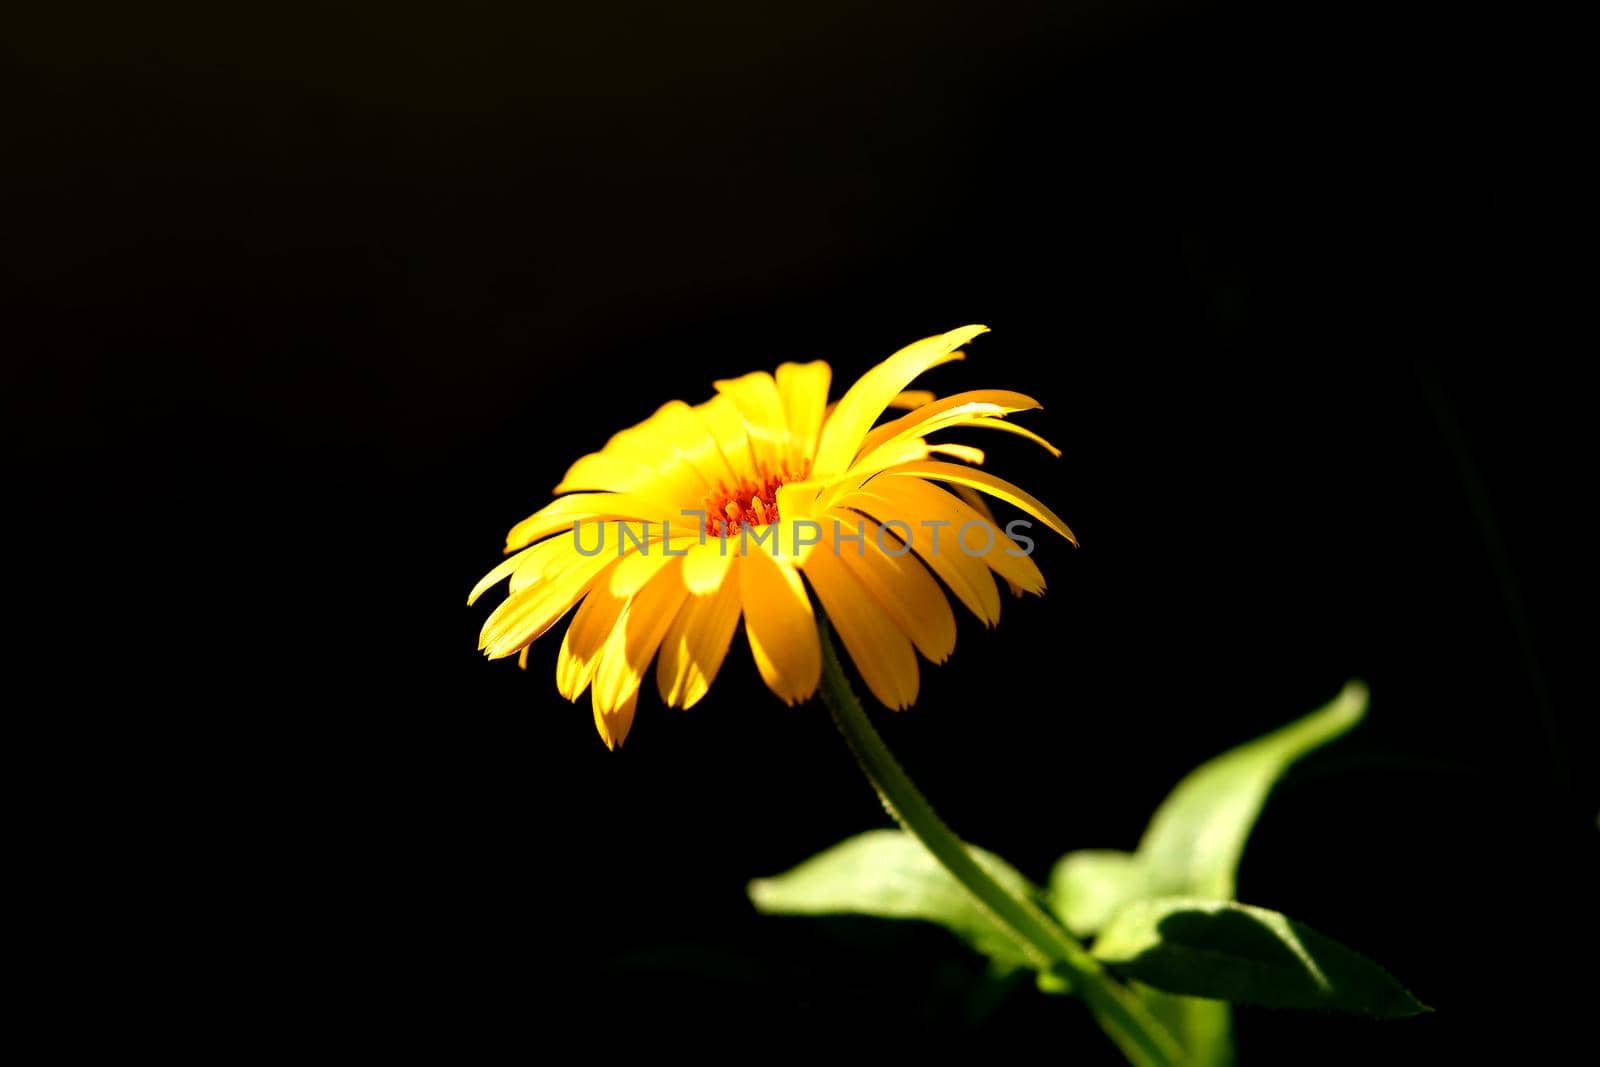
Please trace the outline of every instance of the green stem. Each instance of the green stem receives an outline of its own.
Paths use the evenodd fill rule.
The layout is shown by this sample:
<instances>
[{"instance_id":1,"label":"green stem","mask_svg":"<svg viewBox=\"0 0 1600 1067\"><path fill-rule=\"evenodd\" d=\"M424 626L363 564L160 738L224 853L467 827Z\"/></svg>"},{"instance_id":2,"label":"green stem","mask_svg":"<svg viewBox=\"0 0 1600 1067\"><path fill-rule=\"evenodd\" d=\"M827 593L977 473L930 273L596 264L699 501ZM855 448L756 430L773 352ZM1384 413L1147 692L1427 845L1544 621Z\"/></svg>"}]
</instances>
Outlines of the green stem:
<instances>
[{"instance_id":1,"label":"green stem","mask_svg":"<svg viewBox=\"0 0 1600 1067\"><path fill-rule=\"evenodd\" d=\"M1034 961L1069 978L1108 1035L1131 1061L1141 1067L1175 1067L1183 1062L1182 1054L1168 1032L1126 987L1115 980L1096 960L1031 901L1007 890L979 865L906 774L874 728L850 686L833 645L829 623L819 618L823 665L820 693L836 724L889 814L908 832L914 835L990 916L1009 932Z\"/></svg>"}]
</instances>

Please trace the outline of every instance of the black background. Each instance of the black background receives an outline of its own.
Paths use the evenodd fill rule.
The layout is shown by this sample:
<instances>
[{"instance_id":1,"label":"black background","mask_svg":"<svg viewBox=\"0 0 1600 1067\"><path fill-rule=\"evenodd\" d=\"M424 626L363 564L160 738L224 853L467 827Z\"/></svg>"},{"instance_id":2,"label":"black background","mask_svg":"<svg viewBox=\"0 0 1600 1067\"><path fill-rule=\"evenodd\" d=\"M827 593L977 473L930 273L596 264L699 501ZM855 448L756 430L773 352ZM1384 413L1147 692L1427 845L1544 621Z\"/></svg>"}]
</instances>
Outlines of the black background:
<instances>
[{"instance_id":1,"label":"black background","mask_svg":"<svg viewBox=\"0 0 1600 1067\"><path fill-rule=\"evenodd\" d=\"M1554 181L1518 26L1383 7L1149 3L971 7L699 4L638 8L340 6L300 20L278 12L107 10L14 26L6 38L5 426L25 670L14 713L55 729L23 817L50 857L37 867L66 911L38 926L71 949L42 990L94 994L69 1033L228 1050L265 1046L456 1051L494 1043L537 1055L556 1036L732 1056L870 1040L1113 1062L1076 1005L1019 991L983 1021L966 1014L978 966L932 930L757 919L742 885L884 819L818 708L784 709L763 690L740 638L709 698L684 715L645 695L626 749L613 755L553 688L554 639L536 645L527 673L479 658L465 593L572 460L668 398L704 399L714 378L822 356L842 384L908 340L977 320L995 328L928 385L1017 387L1045 400L1032 424L1066 451L1062 460L990 440L991 462L1067 517L1084 548L1042 543L1047 597L1008 604L995 632L964 618L954 659L924 672L920 704L881 727L956 828L1040 878L1067 848L1132 846L1152 806L1199 760L1318 705L1352 675L1373 685L1372 715L1356 735L1299 767L1273 798L1246 855L1240 891L1372 954L1438 1011L1403 1023L1241 1011L1245 1063L1454 1060L1515 1029L1527 1063L1562 1029L1562 970L1593 945L1594 737L1576 625L1585 397L1553 362L1546 312L1565 292L1543 248Z\"/></svg>"}]
</instances>

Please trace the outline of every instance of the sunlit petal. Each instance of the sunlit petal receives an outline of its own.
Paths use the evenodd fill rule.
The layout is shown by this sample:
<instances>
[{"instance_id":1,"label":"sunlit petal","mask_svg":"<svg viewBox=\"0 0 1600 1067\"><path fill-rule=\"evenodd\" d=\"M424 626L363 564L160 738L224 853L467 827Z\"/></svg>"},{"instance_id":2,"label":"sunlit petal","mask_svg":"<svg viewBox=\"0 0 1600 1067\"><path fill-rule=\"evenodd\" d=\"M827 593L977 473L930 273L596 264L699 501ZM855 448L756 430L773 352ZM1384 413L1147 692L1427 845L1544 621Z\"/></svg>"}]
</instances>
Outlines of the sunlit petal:
<instances>
[{"instance_id":1,"label":"sunlit petal","mask_svg":"<svg viewBox=\"0 0 1600 1067\"><path fill-rule=\"evenodd\" d=\"M971 325L913 343L863 375L841 398L823 428L812 473L816 477L829 477L844 470L855 457L867 433L892 400L912 381L931 367L958 357L955 350L974 337L987 331L987 326Z\"/></svg>"},{"instance_id":2,"label":"sunlit petal","mask_svg":"<svg viewBox=\"0 0 1600 1067\"><path fill-rule=\"evenodd\" d=\"M739 558L738 569L746 633L759 671L772 692L791 705L810 698L820 679L821 661L820 646L813 609L797 570L776 561L762 551L753 551Z\"/></svg>"},{"instance_id":3,"label":"sunlit petal","mask_svg":"<svg viewBox=\"0 0 1600 1067\"><path fill-rule=\"evenodd\" d=\"M723 582L711 595L689 597L683 604L662 642L657 668L657 682L661 700L671 707L690 708L707 693L725 658L741 614L741 589L736 579Z\"/></svg>"}]
</instances>

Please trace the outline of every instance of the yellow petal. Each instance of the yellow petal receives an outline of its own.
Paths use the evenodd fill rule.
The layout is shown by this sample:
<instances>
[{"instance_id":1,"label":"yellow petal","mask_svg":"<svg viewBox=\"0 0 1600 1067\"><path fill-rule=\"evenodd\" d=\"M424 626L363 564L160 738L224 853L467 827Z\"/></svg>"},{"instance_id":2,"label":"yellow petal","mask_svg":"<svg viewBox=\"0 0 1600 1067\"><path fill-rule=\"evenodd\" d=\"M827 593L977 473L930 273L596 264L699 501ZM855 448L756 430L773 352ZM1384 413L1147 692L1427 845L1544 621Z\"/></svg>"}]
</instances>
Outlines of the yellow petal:
<instances>
[{"instance_id":1,"label":"yellow petal","mask_svg":"<svg viewBox=\"0 0 1600 1067\"><path fill-rule=\"evenodd\" d=\"M511 655L541 635L570 610L585 593L600 571L613 561L601 557L581 558L553 580L544 581L509 597L490 614L480 633L480 647L491 660Z\"/></svg>"},{"instance_id":2,"label":"yellow petal","mask_svg":"<svg viewBox=\"0 0 1600 1067\"><path fill-rule=\"evenodd\" d=\"M513 595L547 577L553 577L568 567L573 559L578 558L570 529L568 533L555 535L532 546L518 556L519 562L508 583L508 594ZM592 543L595 523L583 523L583 543L586 546Z\"/></svg>"},{"instance_id":3,"label":"yellow petal","mask_svg":"<svg viewBox=\"0 0 1600 1067\"><path fill-rule=\"evenodd\" d=\"M920 477L973 488L1011 504L1042 522L1048 527L1076 545L1077 539L1064 522L1043 504L1020 488L986 472L939 461L918 461L891 468L884 472L885 476Z\"/></svg>"},{"instance_id":4,"label":"yellow petal","mask_svg":"<svg viewBox=\"0 0 1600 1067\"><path fill-rule=\"evenodd\" d=\"M973 465L982 465L985 459L985 453L980 449L967 445L952 443L935 443L927 446L927 452L947 455Z\"/></svg>"},{"instance_id":5,"label":"yellow petal","mask_svg":"<svg viewBox=\"0 0 1600 1067\"><path fill-rule=\"evenodd\" d=\"M557 688L563 696L575 702L592 681L602 650L628 602L627 598L613 595L602 580L598 580L578 608L566 630L557 660Z\"/></svg>"},{"instance_id":6,"label":"yellow petal","mask_svg":"<svg viewBox=\"0 0 1600 1067\"><path fill-rule=\"evenodd\" d=\"M709 691L729 648L741 612L741 593L738 581L725 581L708 596L690 596L682 606L662 642L657 667L657 685L663 702L671 707L690 708Z\"/></svg>"},{"instance_id":7,"label":"yellow petal","mask_svg":"<svg viewBox=\"0 0 1600 1067\"><path fill-rule=\"evenodd\" d=\"M932 367L960 356L953 351L974 337L988 330L985 326L971 325L913 343L863 375L841 398L822 429L812 477L830 477L843 471L856 456L865 436L893 398L918 376Z\"/></svg>"},{"instance_id":8,"label":"yellow petal","mask_svg":"<svg viewBox=\"0 0 1600 1067\"><path fill-rule=\"evenodd\" d=\"M791 567L775 560L764 551L754 550L739 558L737 565L746 632L757 667L770 689L791 706L811 697L820 679L821 661L820 646L811 603L798 573Z\"/></svg>"},{"instance_id":9,"label":"yellow petal","mask_svg":"<svg viewBox=\"0 0 1600 1067\"><path fill-rule=\"evenodd\" d=\"M663 543L659 541L647 544L645 551L629 551L610 574L608 588L613 595L627 597L636 593L654 578L661 568L684 557L668 554L663 550L670 547L673 552L687 551L696 543L694 538L683 538Z\"/></svg>"},{"instance_id":10,"label":"yellow petal","mask_svg":"<svg viewBox=\"0 0 1600 1067\"><path fill-rule=\"evenodd\" d=\"M887 407L892 409L913 410L934 401L936 394L930 390L903 390L889 401Z\"/></svg>"},{"instance_id":11,"label":"yellow petal","mask_svg":"<svg viewBox=\"0 0 1600 1067\"><path fill-rule=\"evenodd\" d=\"M640 463L647 467L658 464L684 447L687 439L695 439L700 435L694 430L685 431L685 414L693 415L689 406L678 399L663 404L645 420L613 435L600 450L603 454Z\"/></svg>"},{"instance_id":12,"label":"yellow petal","mask_svg":"<svg viewBox=\"0 0 1600 1067\"><path fill-rule=\"evenodd\" d=\"M918 690L918 668L911 641L840 556L835 555L832 546L812 554L804 570L830 621L871 692L887 707L901 711L915 701Z\"/></svg>"},{"instance_id":13,"label":"yellow petal","mask_svg":"<svg viewBox=\"0 0 1600 1067\"><path fill-rule=\"evenodd\" d=\"M687 405L680 401L669 401L643 422L613 435L600 451L580 458L568 471L554 492L593 489L627 492L650 498L658 509L676 510L676 502L705 492L707 485L706 465L716 469L715 446L709 433Z\"/></svg>"},{"instance_id":14,"label":"yellow petal","mask_svg":"<svg viewBox=\"0 0 1600 1067\"><path fill-rule=\"evenodd\" d=\"M924 656L934 663L942 663L953 652L956 636L956 623L949 602L939 584L911 550L894 547L898 542L892 530L879 535L877 523L869 523L865 551L859 557L851 548L838 556ZM885 552L879 544L890 545L890 552Z\"/></svg>"},{"instance_id":15,"label":"yellow petal","mask_svg":"<svg viewBox=\"0 0 1600 1067\"><path fill-rule=\"evenodd\" d=\"M781 535L783 554L792 564L802 565L821 539L821 528L824 522L821 496L825 488L823 483L815 481L790 482L778 488L774 500L781 516ZM803 538L811 543L803 545L798 544Z\"/></svg>"},{"instance_id":16,"label":"yellow petal","mask_svg":"<svg viewBox=\"0 0 1600 1067\"><path fill-rule=\"evenodd\" d=\"M880 479L872 481L866 489L853 492L846 498L850 509L829 513L839 518L845 533L855 530L857 522L862 522L865 536L872 537L870 526L857 512L862 512L882 522L897 520L910 530L912 549L972 613L991 628L999 621L1001 608L1000 596L989 567L984 561L961 552L954 542L957 526L931 527L923 525L923 520L938 520L946 516L931 509L928 499L917 490L936 488L916 479ZM855 553L854 545L840 544L839 551L845 554ZM900 526L890 527L890 533L899 534L905 532Z\"/></svg>"},{"instance_id":17,"label":"yellow petal","mask_svg":"<svg viewBox=\"0 0 1600 1067\"><path fill-rule=\"evenodd\" d=\"M986 506L977 507L936 485L916 479L885 479L874 481L867 491L895 501L899 514L917 514L922 521L943 522L939 543L940 551L990 567L1017 590L1040 595L1045 590L1044 578L1036 565L997 524Z\"/></svg>"},{"instance_id":18,"label":"yellow petal","mask_svg":"<svg viewBox=\"0 0 1600 1067\"><path fill-rule=\"evenodd\" d=\"M507 535L506 552L512 552L561 530L571 530L574 521L621 518L645 518L656 514L659 509L657 504L636 496L605 492L577 493L559 498L515 525Z\"/></svg>"},{"instance_id":19,"label":"yellow petal","mask_svg":"<svg viewBox=\"0 0 1600 1067\"><path fill-rule=\"evenodd\" d=\"M693 409L716 442L730 468L737 474L739 480L753 479L757 472L757 461L749 437L744 417L731 396L719 393Z\"/></svg>"},{"instance_id":20,"label":"yellow petal","mask_svg":"<svg viewBox=\"0 0 1600 1067\"><path fill-rule=\"evenodd\" d=\"M603 714L632 701L639 688L641 680L668 629L687 596L679 575L670 571L659 575L632 597L614 626L601 653L593 682L592 698L597 714Z\"/></svg>"},{"instance_id":21,"label":"yellow petal","mask_svg":"<svg viewBox=\"0 0 1600 1067\"><path fill-rule=\"evenodd\" d=\"M598 702L593 705L594 720L600 736L609 749L614 750L623 743L631 727L637 703L637 688L633 693L617 705L603 708Z\"/></svg>"},{"instance_id":22,"label":"yellow petal","mask_svg":"<svg viewBox=\"0 0 1600 1067\"><path fill-rule=\"evenodd\" d=\"M826 486L823 482L814 480L785 483L776 490L775 500L778 510L785 520L791 520L799 518L814 518L820 511L818 504L820 495Z\"/></svg>"},{"instance_id":23,"label":"yellow petal","mask_svg":"<svg viewBox=\"0 0 1600 1067\"><path fill-rule=\"evenodd\" d=\"M788 429L782 400L772 375L764 372L751 372L736 379L715 381L716 390L733 400L742 415L748 435L758 460L775 469L781 464L788 437Z\"/></svg>"},{"instance_id":24,"label":"yellow petal","mask_svg":"<svg viewBox=\"0 0 1600 1067\"><path fill-rule=\"evenodd\" d=\"M952 490L958 498L980 516L982 520L995 529L997 551L1017 544L1001 528L989 505L977 491L965 486L952 486ZM1030 558L1027 562L1036 575L1036 583L1026 588L1011 578L1002 575L1011 594L1018 598L1029 592L1042 593L1044 586L1043 576L1032 563ZM986 557L986 562L994 563L993 559ZM975 539L972 544L977 548L979 544ZM897 484L908 484L906 479ZM1019 547L1011 550L1021 551Z\"/></svg>"},{"instance_id":25,"label":"yellow petal","mask_svg":"<svg viewBox=\"0 0 1600 1067\"><path fill-rule=\"evenodd\" d=\"M529 552L525 550L507 558L490 571L473 587L467 599L467 605L471 607L484 592L495 584L509 577L524 560Z\"/></svg>"},{"instance_id":26,"label":"yellow petal","mask_svg":"<svg viewBox=\"0 0 1600 1067\"><path fill-rule=\"evenodd\" d=\"M806 364L785 363L778 366L775 377L789 431L790 440L795 453L790 460L809 462L815 452L831 379L831 367L824 361L814 361Z\"/></svg>"},{"instance_id":27,"label":"yellow petal","mask_svg":"<svg viewBox=\"0 0 1600 1067\"><path fill-rule=\"evenodd\" d=\"M657 415L666 448L674 450L682 460L695 468L709 485L735 478L735 474L728 464L717 438L696 410L680 402L663 408Z\"/></svg>"},{"instance_id":28,"label":"yellow petal","mask_svg":"<svg viewBox=\"0 0 1600 1067\"><path fill-rule=\"evenodd\" d=\"M659 456L653 465L629 457L603 453L594 453L582 457L571 466L553 492L559 494L582 490L606 490L629 495L647 501L652 514L675 514L677 501L697 498L708 490L706 480L697 470L673 455Z\"/></svg>"},{"instance_id":29,"label":"yellow petal","mask_svg":"<svg viewBox=\"0 0 1600 1067\"><path fill-rule=\"evenodd\" d=\"M1060 458L1062 454L1061 450L1035 432L1021 425L999 418L977 418L966 424L971 427L997 430L1014 434L1025 438L1041 446L1055 458Z\"/></svg>"},{"instance_id":30,"label":"yellow petal","mask_svg":"<svg viewBox=\"0 0 1600 1067\"><path fill-rule=\"evenodd\" d=\"M985 389L956 393L914 409L911 413L876 427L864 439L860 452L863 456L890 441L912 436L925 436L938 430L960 425L986 417L1002 416L1009 413L1040 408L1039 401L1024 394L1007 390Z\"/></svg>"},{"instance_id":31,"label":"yellow petal","mask_svg":"<svg viewBox=\"0 0 1600 1067\"><path fill-rule=\"evenodd\" d=\"M863 484L882 469L928 458L930 451L928 443L918 436L886 443L868 454L858 458L844 475L834 481L822 496L822 502L830 507L843 493Z\"/></svg>"},{"instance_id":32,"label":"yellow petal","mask_svg":"<svg viewBox=\"0 0 1600 1067\"><path fill-rule=\"evenodd\" d=\"M718 591L723 585L732 558L738 551L736 541L725 543L717 537L708 537L704 544L691 544L687 549L688 555L684 557L683 580L690 593L697 597L707 596Z\"/></svg>"}]
</instances>

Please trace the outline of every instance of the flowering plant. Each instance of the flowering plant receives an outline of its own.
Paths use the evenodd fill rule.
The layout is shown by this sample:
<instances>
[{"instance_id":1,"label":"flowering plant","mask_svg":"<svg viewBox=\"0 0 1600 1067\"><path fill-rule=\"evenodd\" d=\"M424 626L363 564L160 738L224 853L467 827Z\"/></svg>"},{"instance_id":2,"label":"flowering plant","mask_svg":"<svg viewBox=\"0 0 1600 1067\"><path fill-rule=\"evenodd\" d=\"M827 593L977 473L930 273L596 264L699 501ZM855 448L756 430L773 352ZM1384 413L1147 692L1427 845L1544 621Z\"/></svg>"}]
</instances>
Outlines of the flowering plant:
<instances>
[{"instance_id":1,"label":"flowering plant","mask_svg":"<svg viewBox=\"0 0 1600 1067\"><path fill-rule=\"evenodd\" d=\"M574 702L588 691L599 737L613 749L625 741L651 663L662 702L687 709L709 692L741 623L766 687L789 705L819 696L899 830L863 833L748 889L756 908L775 915L851 913L934 922L949 928L1003 971L1032 970L1042 992L1079 997L1131 1063L1148 1065L1232 1063L1229 1002L1403 1016L1428 1010L1376 963L1281 914L1235 901L1235 873L1249 833L1274 783L1296 759L1354 727L1366 710L1366 688L1353 681L1324 709L1198 767L1159 808L1135 852L1083 851L1066 854L1041 890L1000 858L965 844L941 819L885 746L851 687L835 635L870 693L890 710L911 707L919 694L918 654L936 665L952 655L957 630L950 595L990 627L1000 621L1000 582L1014 594L1043 594L1045 579L1031 558L1033 522L1076 544L1065 522L1028 492L985 471L980 448L942 439L949 430L986 429L1021 435L1059 456L1053 445L1008 417L1040 406L1028 395L980 389L941 397L909 387L925 372L952 359L987 327L968 326L913 343L868 372L831 404L827 363L790 364L716 383L717 395L695 406L673 401L573 464L556 488L557 498L509 531L506 559L477 583L468 604L503 580L509 593L484 622L479 646L490 659L518 656L571 612L557 661L557 688ZM1027 517L999 524L988 501L1014 506Z\"/></svg>"}]
</instances>

